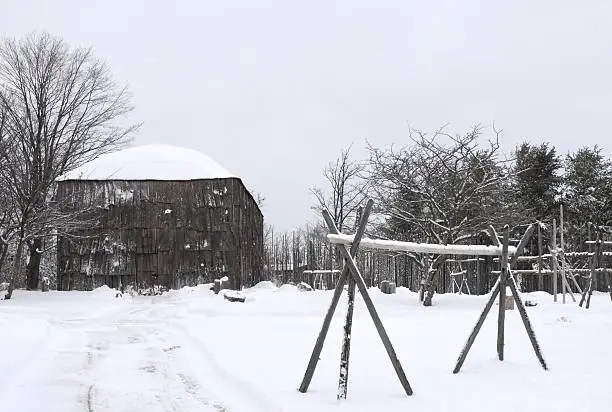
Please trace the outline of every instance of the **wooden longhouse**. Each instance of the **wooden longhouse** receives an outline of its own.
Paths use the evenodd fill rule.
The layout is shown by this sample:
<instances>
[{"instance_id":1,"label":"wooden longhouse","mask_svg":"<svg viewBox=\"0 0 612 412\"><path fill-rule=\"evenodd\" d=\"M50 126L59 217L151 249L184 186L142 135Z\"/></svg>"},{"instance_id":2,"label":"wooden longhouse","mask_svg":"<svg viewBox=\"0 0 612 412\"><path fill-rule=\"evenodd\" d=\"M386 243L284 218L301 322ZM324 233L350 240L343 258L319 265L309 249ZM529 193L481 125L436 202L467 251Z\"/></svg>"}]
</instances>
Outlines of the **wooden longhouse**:
<instances>
[{"instance_id":1,"label":"wooden longhouse","mask_svg":"<svg viewBox=\"0 0 612 412\"><path fill-rule=\"evenodd\" d=\"M231 287L236 289L262 281L263 234L263 216L257 204L240 179L231 175L206 156L192 150L160 145L154 145L129 149L109 155L94 162L98 168L92 173L72 173L58 182L57 201L69 199L69 203L84 208L93 208L97 224L80 231L58 239L58 290L88 290L103 285L122 289L129 285L142 290L156 287L173 288L210 282L227 275ZM100 179L101 175L110 179Z\"/></svg>"}]
</instances>

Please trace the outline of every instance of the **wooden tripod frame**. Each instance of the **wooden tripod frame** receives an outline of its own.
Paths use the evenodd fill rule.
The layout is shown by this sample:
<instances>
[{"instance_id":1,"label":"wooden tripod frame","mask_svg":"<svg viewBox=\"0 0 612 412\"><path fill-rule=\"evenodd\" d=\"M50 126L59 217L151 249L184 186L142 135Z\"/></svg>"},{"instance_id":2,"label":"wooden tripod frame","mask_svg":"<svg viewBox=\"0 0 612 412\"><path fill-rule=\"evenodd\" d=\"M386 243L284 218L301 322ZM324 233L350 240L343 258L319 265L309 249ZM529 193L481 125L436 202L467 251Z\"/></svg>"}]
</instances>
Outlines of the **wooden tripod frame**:
<instances>
[{"instance_id":1,"label":"wooden tripod frame","mask_svg":"<svg viewBox=\"0 0 612 412\"><path fill-rule=\"evenodd\" d=\"M543 357L532 326L529 319L524 305L519 295L515 280L511 270L516 264L520 255L535 229L535 224L532 224L527 230L521 240L510 262L508 258L509 228L507 224L504 228L504 232L502 248L501 267L501 273L491 292L489 299L474 328L471 333L465 346L461 352L453 372L455 374L459 372L475 339L479 332L498 294L499 294L498 331L497 340L497 349L499 361L503 361L504 357L505 307L506 289L506 285L510 286L511 292L528 335L536 355L543 368L547 371L547 365ZM495 246L499 246L499 238L493 226L489 226L489 233Z\"/></svg>"},{"instance_id":2,"label":"wooden tripod frame","mask_svg":"<svg viewBox=\"0 0 612 412\"><path fill-rule=\"evenodd\" d=\"M345 245L338 245L339 250L343 257L345 262L342 272L338 280L330 306L326 314L303 379L298 391L303 393L307 391L317 365L332 318L343 290L345 281L348 276L348 307L345 324L343 345L341 354L340 373L338 393L338 399L345 399L347 394L350 347L353 311L355 294L355 286L359 289L369 313L400 381L407 395L412 395L413 391L407 379L386 331L368 292L367 287L360 272L355 263L354 258L358 252L359 244L364 234L370 212L373 205L373 200L369 199L364 209L353 241L350 249ZM323 216L332 234L340 234L335 224L327 212L323 210Z\"/></svg>"}]
</instances>

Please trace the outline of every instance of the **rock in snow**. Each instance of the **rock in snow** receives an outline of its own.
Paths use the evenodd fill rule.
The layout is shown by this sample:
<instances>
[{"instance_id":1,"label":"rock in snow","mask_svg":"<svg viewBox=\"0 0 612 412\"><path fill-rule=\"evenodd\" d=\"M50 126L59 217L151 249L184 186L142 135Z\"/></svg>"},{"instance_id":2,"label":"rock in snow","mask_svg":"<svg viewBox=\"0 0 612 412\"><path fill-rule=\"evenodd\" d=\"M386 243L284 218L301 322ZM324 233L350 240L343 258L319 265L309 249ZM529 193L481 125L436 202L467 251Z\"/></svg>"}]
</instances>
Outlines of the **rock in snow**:
<instances>
[{"instance_id":1,"label":"rock in snow","mask_svg":"<svg viewBox=\"0 0 612 412\"><path fill-rule=\"evenodd\" d=\"M304 282L301 282L297 285L297 289L302 292L313 291L313 289L309 284Z\"/></svg>"},{"instance_id":2,"label":"rock in snow","mask_svg":"<svg viewBox=\"0 0 612 412\"><path fill-rule=\"evenodd\" d=\"M211 158L203 153L193 149L163 144L153 144L149 145L138 146L125 149L102 156L62 176L57 180L185 180L236 177Z\"/></svg>"},{"instance_id":3,"label":"rock in snow","mask_svg":"<svg viewBox=\"0 0 612 412\"><path fill-rule=\"evenodd\" d=\"M246 298L246 296L242 293L238 291L231 290L227 290L224 294L223 292L224 299L225 299L231 302L245 302Z\"/></svg>"}]
</instances>

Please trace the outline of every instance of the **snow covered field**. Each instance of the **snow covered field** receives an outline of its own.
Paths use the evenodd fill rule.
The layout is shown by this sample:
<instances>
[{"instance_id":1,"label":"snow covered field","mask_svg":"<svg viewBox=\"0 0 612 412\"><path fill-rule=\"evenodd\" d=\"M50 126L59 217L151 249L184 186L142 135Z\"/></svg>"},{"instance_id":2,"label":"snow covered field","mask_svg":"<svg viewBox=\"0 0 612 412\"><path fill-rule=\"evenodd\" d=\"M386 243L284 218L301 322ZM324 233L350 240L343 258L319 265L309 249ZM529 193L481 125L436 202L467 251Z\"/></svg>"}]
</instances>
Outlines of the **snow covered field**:
<instances>
[{"instance_id":1,"label":"snow covered field","mask_svg":"<svg viewBox=\"0 0 612 412\"><path fill-rule=\"evenodd\" d=\"M594 294L590 311L573 304L553 304L550 296L543 293L526 294L540 305L527 308L551 371L541 370L516 310L508 312L506 319L506 361L496 361L495 316L489 316L459 375L450 373L458 355L487 297L436 295L433 308L419 306L416 294L400 288L397 295L384 295L372 288L372 296L416 395L405 397L359 294L357 298L352 343L348 400L336 402L339 361L346 296L342 298L308 394L297 392L332 292L300 292L290 285L277 289L266 283L246 291L247 303L230 303L204 287L188 288L155 297L115 297L115 292L105 287L92 292L16 292L12 301L0 301L0 409L4 411L114 411L226 411L239 412L262 411L466 411L612 411L612 305L608 295Z\"/></svg>"}]
</instances>

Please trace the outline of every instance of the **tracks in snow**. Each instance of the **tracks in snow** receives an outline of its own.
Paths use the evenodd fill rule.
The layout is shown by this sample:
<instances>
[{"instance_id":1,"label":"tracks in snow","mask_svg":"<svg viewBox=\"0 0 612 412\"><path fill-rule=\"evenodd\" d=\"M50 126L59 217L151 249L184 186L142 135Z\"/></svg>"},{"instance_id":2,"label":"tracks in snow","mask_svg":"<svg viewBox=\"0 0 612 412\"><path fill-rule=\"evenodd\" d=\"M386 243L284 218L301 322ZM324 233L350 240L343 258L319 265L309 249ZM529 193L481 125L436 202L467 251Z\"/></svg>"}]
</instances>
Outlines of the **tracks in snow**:
<instances>
[{"instance_id":1,"label":"tracks in snow","mask_svg":"<svg viewBox=\"0 0 612 412\"><path fill-rule=\"evenodd\" d=\"M232 412L273 412L281 410L254 388L231 371L226 370L204 343L193 334L188 327L178 324L176 317L180 304L139 299L129 306L122 306L123 312L115 311L104 317L92 317L50 319L50 339L17 380L11 381L5 392L15 394L2 400L7 410L79 412L130 411L146 410L150 412L166 411L181 412L193 411Z\"/></svg>"}]
</instances>

